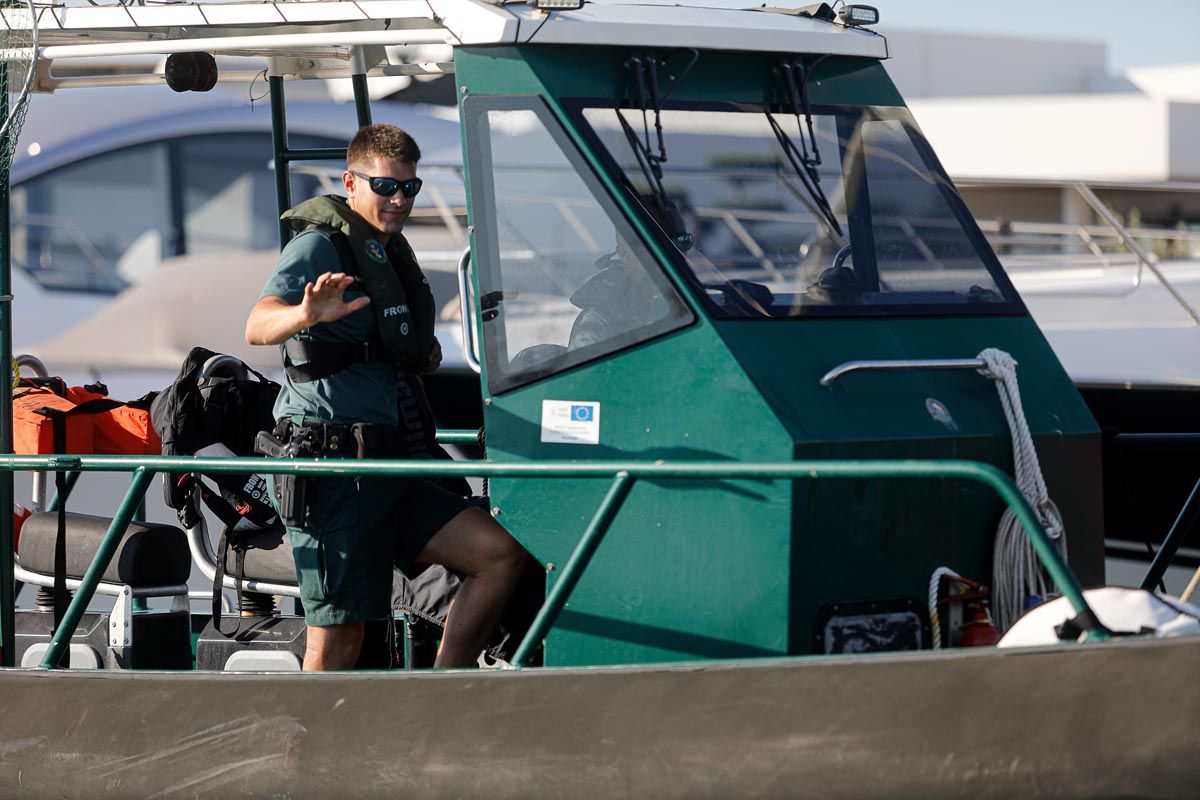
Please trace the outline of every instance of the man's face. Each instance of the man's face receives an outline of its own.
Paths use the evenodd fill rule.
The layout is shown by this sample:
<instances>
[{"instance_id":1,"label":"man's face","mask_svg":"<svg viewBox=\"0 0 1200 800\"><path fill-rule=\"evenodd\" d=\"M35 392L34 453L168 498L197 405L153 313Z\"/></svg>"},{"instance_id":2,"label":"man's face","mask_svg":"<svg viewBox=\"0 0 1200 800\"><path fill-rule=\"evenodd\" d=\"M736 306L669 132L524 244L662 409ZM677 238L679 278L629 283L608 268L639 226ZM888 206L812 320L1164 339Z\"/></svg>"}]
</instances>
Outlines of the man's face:
<instances>
[{"instance_id":1,"label":"man's face","mask_svg":"<svg viewBox=\"0 0 1200 800\"><path fill-rule=\"evenodd\" d=\"M343 182L347 192L349 206L382 235L386 237L400 233L412 209L415 198L406 198L400 190L390 197L380 196L373 191L368 180L356 176L349 169L343 173ZM416 177L416 167L412 163L381 158L377 158L372 161L356 165L353 170L372 177L387 177L402 182Z\"/></svg>"}]
</instances>

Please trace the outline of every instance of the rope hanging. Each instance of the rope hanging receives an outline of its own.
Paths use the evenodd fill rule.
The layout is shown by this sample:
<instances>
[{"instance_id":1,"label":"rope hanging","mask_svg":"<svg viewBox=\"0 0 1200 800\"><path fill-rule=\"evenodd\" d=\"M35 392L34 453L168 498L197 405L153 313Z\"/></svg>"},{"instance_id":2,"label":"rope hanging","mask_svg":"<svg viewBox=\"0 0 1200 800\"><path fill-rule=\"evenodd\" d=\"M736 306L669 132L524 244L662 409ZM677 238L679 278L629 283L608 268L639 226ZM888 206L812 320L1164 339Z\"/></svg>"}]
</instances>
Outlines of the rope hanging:
<instances>
[{"instance_id":1,"label":"rope hanging","mask_svg":"<svg viewBox=\"0 0 1200 800\"><path fill-rule=\"evenodd\" d=\"M935 569L931 576L928 592L928 604L930 621L932 649L942 649L940 618L937 602L942 577L961 578L959 574L951 568L943 566Z\"/></svg>"},{"instance_id":2,"label":"rope hanging","mask_svg":"<svg viewBox=\"0 0 1200 800\"><path fill-rule=\"evenodd\" d=\"M1051 540L1055 542L1063 558L1067 558L1067 540L1060 513L1048 494L1032 438L1021 403L1015 361L1009 353L989 347L977 356L986 364L979 372L995 382L1012 439L1015 482L1018 488L1033 508ZM998 631L1002 634L1023 614L1025 598L1032 595L1044 598L1052 587L1029 540L1011 508L1007 508L999 523L995 540L993 557L992 610Z\"/></svg>"}]
</instances>

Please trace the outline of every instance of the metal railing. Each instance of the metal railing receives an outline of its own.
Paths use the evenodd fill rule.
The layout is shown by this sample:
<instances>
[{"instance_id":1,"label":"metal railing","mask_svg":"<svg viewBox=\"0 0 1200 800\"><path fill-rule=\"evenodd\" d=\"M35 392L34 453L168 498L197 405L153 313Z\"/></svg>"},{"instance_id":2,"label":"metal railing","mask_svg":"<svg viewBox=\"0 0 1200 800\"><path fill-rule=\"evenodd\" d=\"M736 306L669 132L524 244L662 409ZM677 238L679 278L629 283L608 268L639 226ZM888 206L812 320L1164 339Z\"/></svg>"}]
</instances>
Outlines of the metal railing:
<instances>
[{"instance_id":1,"label":"metal railing","mask_svg":"<svg viewBox=\"0 0 1200 800\"><path fill-rule=\"evenodd\" d=\"M1200 479L1198 479L1189 493L1153 558L1138 588L1151 592L1163 579L1182 546L1200 520ZM1112 442L1119 447L1185 447L1191 449L1200 448L1200 433L1120 433L1113 437Z\"/></svg>"},{"instance_id":2,"label":"metal railing","mask_svg":"<svg viewBox=\"0 0 1200 800\"><path fill-rule=\"evenodd\" d=\"M1081 587L1041 525L1030 505L1005 472L985 463L949 460L842 460L765 463L694 462L677 464L626 462L496 464L487 462L350 460L103 456L12 455L0 457L0 471L64 471L131 472L133 479L44 656L41 668L56 668L155 472L296 474L310 476L335 475L412 477L557 478L612 478L612 482L512 660L516 667L523 667L552 626L637 480L687 479L696 480L714 479L785 480L868 478L919 479L962 479L984 484L996 492L1018 518L1048 574L1069 601L1087 641L1104 641L1112 636L1088 606Z\"/></svg>"},{"instance_id":3,"label":"metal railing","mask_svg":"<svg viewBox=\"0 0 1200 800\"><path fill-rule=\"evenodd\" d=\"M1089 253L1104 266L1113 265L1113 256L1120 255L1120 261L1136 268L1125 290L1114 292L1093 292L1077 287L1056 291L1034 290L1041 294L1066 294L1074 296L1128 294L1141 287L1144 268L1153 273L1164 289L1195 325L1200 323L1200 314L1163 271L1158 257L1144 247L1141 240L1156 240L1170 242L1200 242L1200 232L1196 231L1126 225L1096 193L1095 189L1144 189L1150 191L1176 191L1193 193L1200 189L1198 184L1161 187L1156 185L1141 187L1132 184L1042 180L960 179L955 182L960 189L1033 188L1071 190L1091 209L1100 224L1056 223L1017 221L977 220L1006 267L1014 266L1005 251L1030 246L1030 237L1042 237L1033 247L1038 248L1049 244L1061 253L1069 250L1072 245L1080 250L1079 256ZM1042 261L1038 266L1053 267L1061 265Z\"/></svg>"}]
</instances>

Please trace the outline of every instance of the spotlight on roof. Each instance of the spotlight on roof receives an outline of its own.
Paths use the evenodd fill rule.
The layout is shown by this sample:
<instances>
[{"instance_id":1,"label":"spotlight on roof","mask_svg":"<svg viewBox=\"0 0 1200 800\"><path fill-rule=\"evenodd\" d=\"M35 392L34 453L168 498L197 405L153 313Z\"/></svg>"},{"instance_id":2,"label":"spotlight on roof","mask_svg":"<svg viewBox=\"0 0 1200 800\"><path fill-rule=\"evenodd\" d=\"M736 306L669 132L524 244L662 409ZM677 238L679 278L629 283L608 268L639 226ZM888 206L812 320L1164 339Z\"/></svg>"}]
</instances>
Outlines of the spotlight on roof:
<instances>
[{"instance_id":1,"label":"spotlight on roof","mask_svg":"<svg viewBox=\"0 0 1200 800\"><path fill-rule=\"evenodd\" d=\"M876 25L879 21L879 12L875 7L864 5L843 5L837 12L838 20L845 26L854 27Z\"/></svg>"},{"instance_id":2,"label":"spotlight on roof","mask_svg":"<svg viewBox=\"0 0 1200 800\"><path fill-rule=\"evenodd\" d=\"M576 10L583 7L585 0L530 0L530 5L537 10L549 12L555 10Z\"/></svg>"},{"instance_id":3,"label":"spotlight on roof","mask_svg":"<svg viewBox=\"0 0 1200 800\"><path fill-rule=\"evenodd\" d=\"M184 92L188 91L207 92L215 86L218 76L217 65L212 54L205 52L182 52L169 55L165 65L165 79L168 86L176 92Z\"/></svg>"}]
</instances>

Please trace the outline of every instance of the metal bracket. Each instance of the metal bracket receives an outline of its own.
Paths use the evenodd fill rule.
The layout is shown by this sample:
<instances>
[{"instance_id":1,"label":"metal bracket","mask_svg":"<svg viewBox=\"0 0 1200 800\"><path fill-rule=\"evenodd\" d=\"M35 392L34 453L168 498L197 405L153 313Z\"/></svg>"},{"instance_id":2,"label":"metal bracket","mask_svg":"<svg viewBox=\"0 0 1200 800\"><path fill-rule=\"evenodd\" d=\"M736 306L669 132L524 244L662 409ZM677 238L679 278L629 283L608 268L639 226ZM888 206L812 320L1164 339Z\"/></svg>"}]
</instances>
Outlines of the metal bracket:
<instances>
[{"instance_id":1,"label":"metal bracket","mask_svg":"<svg viewBox=\"0 0 1200 800\"><path fill-rule=\"evenodd\" d=\"M181 613L190 614L190 593L173 595L171 599L171 604L169 608L169 613Z\"/></svg>"},{"instance_id":2,"label":"metal bracket","mask_svg":"<svg viewBox=\"0 0 1200 800\"><path fill-rule=\"evenodd\" d=\"M129 585L125 585L117 597L109 618L109 647L114 648L126 648L132 646L132 606L133 594L132 589Z\"/></svg>"}]
</instances>

